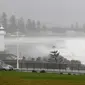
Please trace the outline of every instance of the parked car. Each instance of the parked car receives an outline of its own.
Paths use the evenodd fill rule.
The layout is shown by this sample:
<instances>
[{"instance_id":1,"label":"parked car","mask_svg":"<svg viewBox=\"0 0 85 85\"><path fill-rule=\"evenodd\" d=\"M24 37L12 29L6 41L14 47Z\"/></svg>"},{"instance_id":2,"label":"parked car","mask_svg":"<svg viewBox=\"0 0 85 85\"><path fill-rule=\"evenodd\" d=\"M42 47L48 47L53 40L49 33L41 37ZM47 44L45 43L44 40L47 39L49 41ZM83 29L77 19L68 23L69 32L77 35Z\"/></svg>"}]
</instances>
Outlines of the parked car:
<instances>
[{"instance_id":1,"label":"parked car","mask_svg":"<svg viewBox=\"0 0 85 85\"><path fill-rule=\"evenodd\" d=\"M15 69L12 67L14 66L9 65L4 63L4 61L0 60L0 70L5 70L6 71Z\"/></svg>"},{"instance_id":2,"label":"parked car","mask_svg":"<svg viewBox=\"0 0 85 85\"><path fill-rule=\"evenodd\" d=\"M9 70L10 71L14 69L13 66L5 64L6 65L1 66L6 70Z\"/></svg>"},{"instance_id":3,"label":"parked car","mask_svg":"<svg viewBox=\"0 0 85 85\"><path fill-rule=\"evenodd\" d=\"M6 65L0 65L0 72L2 70L6 71L10 71L14 69L13 68L11 65L4 64Z\"/></svg>"}]
</instances>

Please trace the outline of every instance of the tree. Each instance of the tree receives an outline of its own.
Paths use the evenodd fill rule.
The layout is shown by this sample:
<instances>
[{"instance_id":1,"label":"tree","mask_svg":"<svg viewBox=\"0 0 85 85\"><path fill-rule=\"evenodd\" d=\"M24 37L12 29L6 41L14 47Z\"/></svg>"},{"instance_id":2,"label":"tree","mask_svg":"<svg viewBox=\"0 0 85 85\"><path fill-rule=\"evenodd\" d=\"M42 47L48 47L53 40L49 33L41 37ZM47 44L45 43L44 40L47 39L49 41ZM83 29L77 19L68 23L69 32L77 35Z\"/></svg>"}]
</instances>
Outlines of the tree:
<instances>
[{"instance_id":1,"label":"tree","mask_svg":"<svg viewBox=\"0 0 85 85\"><path fill-rule=\"evenodd\" d=\"M17 21L15 16L13 14L10 18L9 23L10 32L12 33L17 31Z\"/></svg>"},{"instance_id":2,"label":"tree","mask_svg":"<svg viewBox=\"0 0 85 85\"><path fill-rule=\"evenodd\" d=\"M36 60L37 61L41 61L41 57L37 57Z\"/></svg>"},{"instance_id":3,"label":"tree","mask_svg":"<svg viewBox=\"0 0 85 85\"><path fill-rule=\"evenodd\" d=\"M22 59L23 61L27 59L26 58L24 55Z\"/></svg>"},{"instance_id":4,"label":"tree","mask_svg":"<svg viewBox=\"0 0 85 85\"><path fill-rule=\"evenodd\" d=\"M59 56L58 61L59 64L64 64L64 58L61 56Z\"/></svg>"},{"instance_id":5,"label":"tree","mask_svg":"<svg viewBox=\"0 0 85 85\"><path fill-rule=\"evenodd\" d=\"M55 59L55 60L57 64L57 59L59 55L59 52L57 51L52 51L50 55L51 55L51 57Z\"/></svg>"},{"instance_id":6,"label":"tree","mask_svg":"<svg viewBox=\"0 0 85 85\"><path fill-rule=\"evenodd\" d=\"M26 28L28 32L29 33L32 29L32 24L31 19L28 19L26 24Z\"/></svg>"},{"instance_id":7,"label":"tree","mask_svg":"<svg viewBox=\"0 0 85 85\"><path fill-rule=\"evenodd\" d=\"M58 58L60 53L58 51L54 50L55 51L51 51L50 56L51 54L51 57L55 59L56 65L58 63L57 59L58 61L57 57ZM57 47L54 46L51 48L55 49ZM58 64L58 68L60 69L60 64Z\"/></svg>"},{"instance_id":8,"label":"tree","mask_svg":"<svg viewBox=\"0 0 85 85\"><path fill-rule=\"evenodd\" d=\"M75 27L77 30L79 27L79 25L77 21Z\"/></svg>"},{"instance_id":9,"label":"tree","mask_svg":"<svg viewBox=\"0 0 85 85\"><path fill-rule=\"evenodd\" d=\"M22 61L22 67L25 68L25 62L26 58L27 57L23 56Z\"/></svg>"},{"instance_id":10,"label":"tree","mask_svg":"<svg viewBox=\"0 0 85 85\"><path fill-rule=\"evenodd\" d=\"M35 30L36 28L36 24L34 19L32 22L32 29Z\"/></svg>"},{"instance_id":11,"label":"tree","mask_svg":"<svg viewBox=\"0 0 85 85\"><path fill-rule=\"evenodd\" d=\"M41 32L40 31L41 25L39 20L38 22L37 20L37 27L36 25L37 31Z\"/></svg>"},{"instance_id":12,"label":"tree","mask_svg":"<svg viewBox=\"0 0 85 85\"><path fill-rule=\"evenodd\" d=\"M48 58L47 57L43 57L43 61L47 62L48 60Z\"/></svg>"},{"instance_id":13,"label":"tree","mask_svg":"<svg viewBox=\"0 0 85 85\"><path fill-rule=\"evenodd\" d=\"M17 28L18 28L20 32L25 33L25 28L24 19L21 17L22 18L18 19Z\"/></svg>"},{"instance_id":14,"label":"tree","mask_svg":"<svg viewBox=\"0 0 85 85\"><path fill-rule=\"evenodd\" d=\"M71 69L73 70L74 69L79 70L80 66L81 66L81 62L77 60L71 60Z\"/></svg>"},{"instance_id":15,"label":"tree","mask_svg":"<svg viewBox=\"0 0 85 85\"><path fill-rule=\"evenodd\" d=\"M85 24L83 24L83 30L85 33Z\"/></svg>"},{"instance_id":16,"label":"tree","mask_svg":"<svg viewBox=\"0 0 85 85\"><path fill-rule=\"evenodd\" d=\"M73 30L74 29L74 25L72 23L71 25L71 29Z\"/></svg>"},{"instance_id":17,"label":"tree","mask_svg":"<svg viewBox=\"0 0 85 85\"><path fill-rule=\"evenodd\" d=\"M1 23L5 29L6 31L7 33L8 31L8 23L7 16L5 12L3 12L1 18Z\"/></svg>"},{"instance_id":18,"label":"tree","mask_svg":"<svg viewBox=\"0 0 85 85\"><path fill-rule=\"evenodd\" d=\"M35 61L35 58L30 59L33 61Z\"/></svg>"},{"instance_id":19,"label":"tree","mask_svg":"<svg viewBox=\"0 0 85 85\"><path fill-rule=\"evenodd\" d=\"M43 31L47 31L47 29L46 25L44 25L42 26L43 30Z\"/></svg>"}]
</instances>

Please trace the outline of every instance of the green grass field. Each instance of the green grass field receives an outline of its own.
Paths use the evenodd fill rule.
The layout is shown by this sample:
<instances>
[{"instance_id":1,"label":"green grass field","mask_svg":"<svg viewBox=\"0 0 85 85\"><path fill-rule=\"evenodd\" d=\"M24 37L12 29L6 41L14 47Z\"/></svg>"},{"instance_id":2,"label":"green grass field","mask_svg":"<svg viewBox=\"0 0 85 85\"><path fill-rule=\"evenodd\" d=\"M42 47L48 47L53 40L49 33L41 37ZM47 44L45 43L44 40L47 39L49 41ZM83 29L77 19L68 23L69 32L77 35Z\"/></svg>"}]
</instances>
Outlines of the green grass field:
<instances>
[{"instance_id":1,"label":"green grass field","mask_svg":"<svg viewBox=\"0 0 85 85\"><path fill-rule=\"evenodd\" d=\"M22 72L17 72L9 71L11 72L7 71L9 72L4 71L2 72L1 70L0 75L0 85L53 85L51 84L56 85L85 85L85 75L68 75L64 74L64 75L53 73L36 73Z\"/></svg>"}]
</instances>

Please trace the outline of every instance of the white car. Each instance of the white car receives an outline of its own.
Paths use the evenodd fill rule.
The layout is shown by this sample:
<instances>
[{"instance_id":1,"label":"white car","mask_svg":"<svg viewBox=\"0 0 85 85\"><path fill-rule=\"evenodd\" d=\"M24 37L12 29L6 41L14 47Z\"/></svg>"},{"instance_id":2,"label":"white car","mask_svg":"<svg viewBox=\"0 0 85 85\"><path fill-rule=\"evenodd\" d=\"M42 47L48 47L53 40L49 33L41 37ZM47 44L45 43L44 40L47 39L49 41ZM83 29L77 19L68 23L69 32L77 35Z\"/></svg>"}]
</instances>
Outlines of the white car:
<instances>
[{"instance_id":1,"label":"white car","mask_svg":"<svg viewBox=\"0 0 85 85\"><path fill-rule=\"evenodd\" d=\"M6 65L2 65L2 68L5 70L13 70L13 66L5 64Z\"/></svg>"},{"instance_id":2,"label":"white car","mask_svg":"<svg viewBox=\"0 0 85 85\"><path fill-rule=\"evenodd\" d=\"M9 65L4 63L4 61L0 60L0 70L13 70L14 69L13 66Z\"/></svg>"}]
</instances>

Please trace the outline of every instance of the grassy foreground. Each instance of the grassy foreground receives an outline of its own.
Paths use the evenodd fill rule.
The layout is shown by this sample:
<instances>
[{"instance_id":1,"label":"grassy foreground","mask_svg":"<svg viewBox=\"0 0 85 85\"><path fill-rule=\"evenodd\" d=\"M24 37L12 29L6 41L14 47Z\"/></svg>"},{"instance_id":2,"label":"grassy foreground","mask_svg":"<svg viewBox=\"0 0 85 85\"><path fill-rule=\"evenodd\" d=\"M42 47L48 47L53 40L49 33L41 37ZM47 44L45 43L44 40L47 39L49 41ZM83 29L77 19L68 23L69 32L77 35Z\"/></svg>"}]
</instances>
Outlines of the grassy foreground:
<instances>
[{"instance_id":1,"label":"grassy foreground","mask_svg":"<svg viewBox=\"0 0 85 85\"><path fill-rule=\"evenodd\" d=\"M85 85L85 75L61 75L53 73L35 73L21 72L10 72L12 71L8 72L4 72L6 71L2 72L1 70L0 75L0 85Z\"/></svg>"}]
</instances>

